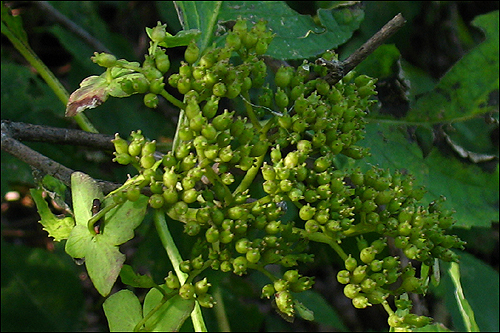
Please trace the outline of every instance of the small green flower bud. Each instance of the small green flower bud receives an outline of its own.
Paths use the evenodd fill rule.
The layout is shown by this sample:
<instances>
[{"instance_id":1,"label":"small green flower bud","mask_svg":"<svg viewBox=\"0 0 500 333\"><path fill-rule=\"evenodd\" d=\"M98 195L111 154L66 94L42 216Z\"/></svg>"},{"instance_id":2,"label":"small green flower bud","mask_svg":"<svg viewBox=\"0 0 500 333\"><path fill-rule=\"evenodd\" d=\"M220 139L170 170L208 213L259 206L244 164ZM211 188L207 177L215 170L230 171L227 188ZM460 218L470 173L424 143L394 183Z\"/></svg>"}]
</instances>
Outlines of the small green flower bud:
<instances>
[{"instance_id":1,"label":"small green flower bud","mask_svg":"<svg viewBox=\"0 0 500 333\"><path fill-rule=\"evenodd\" d=\"M191 40L184 54L184 57L187 63L192 64L198 60L199 54L199 49L194 39L192 40Z\"/></svg>"},{"instance_id":2,"label":"small green flower bud","mask_svg":"<svg viewBox=\"0 0 500 333\"><path fill-rule=\"evenodd\" d=\"M100 53L94 52L94 56L90 58L93 60L92 61L102 67L108 68L111 67L115 66L117 60L115 56L110 54L104 53Z\"/></svg>"},{"instance_id":3,"label":"small green flower bud","mask_svg":"<svg viewBox=\"0 0 500 333\"><path fill-rule=\"evenodd\" d=\"M199 295L198 295L196 299L200 305L201 306L207 308L213 308L216 303L212 295L207 293Z\"/></svg>"},{"instance_id":4,"label":"small green flower bud","mask_svg":"<svg viewBox=\"0 0 500 333\"><path fill-rule=\"evenodd\" d=\"M171 271L169 271L168 275L165 279L166 284L168 288L175 290L180 288L180 283L178 277Z\"/></svg>"},{"instance_id":5,"label":"small green flower bud","mask_svg":"<svg viewBox=\"0 0 500 333\"><path fill-rule=\"evenodd\" d=\"M194 299L195 295L195 288L190 282L189 284L185 284L179 288L179 294L183 299L187 300Z\"/></svg>"},{"instance_id":6,"label":"small green flower bud","mask_svg":"<svg viewBox=\"0 0 500 333\"><path fill-rule=\"evenodd\" d=\"M273 284L266 284L262 289L261 294L261 298L265 298L270 299L270 297L274 295L276 291L275 290Z\"/></svg>"}]
</instances>

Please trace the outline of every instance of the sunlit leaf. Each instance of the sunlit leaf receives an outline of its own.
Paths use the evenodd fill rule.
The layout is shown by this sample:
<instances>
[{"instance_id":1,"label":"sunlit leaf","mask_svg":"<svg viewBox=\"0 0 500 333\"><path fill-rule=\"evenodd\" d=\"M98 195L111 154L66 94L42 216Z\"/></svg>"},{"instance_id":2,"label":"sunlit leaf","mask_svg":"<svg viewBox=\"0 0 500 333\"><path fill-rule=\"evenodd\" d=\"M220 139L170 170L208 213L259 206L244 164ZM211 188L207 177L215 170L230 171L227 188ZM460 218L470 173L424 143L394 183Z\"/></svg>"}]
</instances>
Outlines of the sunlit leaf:
<instances>
[{"instance_id":1,"label":"sunlit leaf","mask_svg":"<svg viewBox=\"0 0 500 333\"><path fill-rule=\"evenodd\" d=\"M131 290L122 290L107 298L103 305L104 312L108 321L109 329L112 332L132 332L135 327L142 319L142 307L137 297Z\"/></svg>"}]
</instances>

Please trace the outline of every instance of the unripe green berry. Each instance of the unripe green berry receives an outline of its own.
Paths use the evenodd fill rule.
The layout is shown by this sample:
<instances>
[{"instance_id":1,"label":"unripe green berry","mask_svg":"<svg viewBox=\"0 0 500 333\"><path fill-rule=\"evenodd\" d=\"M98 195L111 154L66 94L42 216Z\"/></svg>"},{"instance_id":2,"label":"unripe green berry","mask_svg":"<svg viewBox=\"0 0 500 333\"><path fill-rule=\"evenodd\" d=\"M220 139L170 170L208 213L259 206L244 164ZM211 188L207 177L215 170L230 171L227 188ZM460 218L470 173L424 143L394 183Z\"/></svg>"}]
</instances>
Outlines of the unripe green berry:
<instances>
[{"instance_id":1,"label":"unripe green berry","mask_svg":"<svg viewBox=\"0 0 500 333\"><path fill-rule=\"evenodd\" d=\"M349 256L345 261L345 266L348 271L354 271L357 266L357 262L355 258L353 258L350 254Z\"/></svg>"},{"instance_id":2,"label":"unripe green berry","mask_svg":"<svg viewBox=\"0 0 500 333\"><path fill-rule=\"evenodd\" d=\"M162 195L158 194L154 194L150 197L149 202L149 204L152 208L157 209L161 208L164 204L164 199Z\"/></svg>"},{"instance_id":3,"label":"unripe green berry","mask_svg":"<svg viewBox=\"0 0 500 333\"><path fill-rule=\"evenodd\" d=\"M342 270L337 273L337 281L342 284L348 284L350 281L350 272L347 270Z\"/></svg>"},{"instance_id":4,"label":"unripe green berry","mask_svg":"<svg viewBox=\"0 0 500 333\"><path fill-rule=\"evenodd\" d=\"M180 283L178 277L171 271L169 271L168 275L165 279L165 284L166 282L167 287L173 290L181 288L180 287Z\"/></svg>"},{"instance_id":5,"label":"unripe green berry","mask_svg":"<svg viewBox=\"0 0 500 333\"><path fill-rule=\"evenodd\" d=\"M361 261L362 261L367 264L371 263L374 259L376 254L376 252L373 247L366 247L361 250L360 257Z\"/></svg>"},{"instance_id":6,"label":"unripe green berry","mask_svg":"<svg viewBox=\"0 0 500 333\"><path fill-rule=\"evenodd\" d=\"M194 39L192 39L185 51L184 56L185 59L187 63L192 64L198 60L199 54L199 49Z\"/></svg>"},{"instance_id":7,"label":"unripe green berry","mask_svg":"<svg viewBox=\"0 0 500 333\"><path fill-rule=\"evenodd\" d=\"M100 53L94 52L94 56L90 58L92 59L92 61L102 67L106 67L107 68L115 66L117 62L117 60L115 56L110 54L104 53Z\"/></svg>"},{"instance_id":8,"label":"unripe green berry","mask_svg":"<svg viewBox=\"0 0 500 333\"><path fill-rule=\"evenodd\" d=\"M223 97L225 96L227 92L227 88L225 84L223 82L219 82L215 84L212 89L214 95L218 97Z\"/></svg>"},{"instance_id":9,"label":"unripe green berry","mask_svg":"<svg viewBox=\"0 0 500 333\"><path fill-rule=\"evenodd\" d=\"M199 295L198 294L196 299L200 306L207 308L213 308L216 303L213 296L207 293Z\"/></svg>"},{"instance_id":10,"label":"unripe green berry","mask_svg":"<svg viewBox=\"0 0 500 333\"><path fill-rule=\"evenodd\" d=\"M275 290L273 284L266 284L262 289L261 294L261 298L266 298L268 299L275 294L276 291Z\"/></svg>"},{"instance_id":11,"label":"unripe green berry","mask_svg":"<svg viewBox=\"0 0 500 333\"><path fill-rule=\"evenodd\" d=\"M141 157L140 161L141 167L145 168L146 169L150 169L154 165L156 161L153 155L151 154L147 155L145 155Z\"/></svg>"},{"instance_id":12,"label":"unripe green berry","mask_svg":"<svg viewBox=\"0 0 500 333\"><path fill-rule=\"evenodd\" d=\"M244 256L238 256L240 257L236 257L233 262L233 272L238 275L242 275L246 273L248 262L247 258Z\"/></svg>"},{"instance_id":13,"label":"unripe green berry","mask_svg":"<svg viewBox=\"0 0 500 333\"><path fill-rule=\"evenodd\" d=\"M361 309L366 308L366 307L371 305L368 301L367 297L363 295L358 295L352 299L352 302L353 306L359 309Z\"/></svg>"},{"instance_id":14,"label":"unripe green berry","mask_svg":"<svg viewBox=\"0 0 500 333\"><path fill-rule=\"evenodd\" d=\"M351 299L352 299L358 295L360 290L361 290L361 287L357 284L350 283L345 286L343 291L345 296Z\"/></svg>"},{"instance_id":15,"label":"unripe green berry","mask_svg":"<svg viewBox=\"0 0 500 333\"><path fill-rule=\"evenodd\" d=\"M133 187L128 188L126 194L127 200L132 201L134 201L133 202L138 200L140 196L140 188L135 186Z\"/></svg>"},{"instance_id":16,"label":"unripe green berry","mask_svg":"<svg viewBox=\"0 0 500 333\"><path fill-rule=\"evenodd\" d=\"M185 284L179 288L179 294L183 299L187 300L194 299L195 295L195 288L190 282L189 284Z\"/></svg>"}]
</instances>

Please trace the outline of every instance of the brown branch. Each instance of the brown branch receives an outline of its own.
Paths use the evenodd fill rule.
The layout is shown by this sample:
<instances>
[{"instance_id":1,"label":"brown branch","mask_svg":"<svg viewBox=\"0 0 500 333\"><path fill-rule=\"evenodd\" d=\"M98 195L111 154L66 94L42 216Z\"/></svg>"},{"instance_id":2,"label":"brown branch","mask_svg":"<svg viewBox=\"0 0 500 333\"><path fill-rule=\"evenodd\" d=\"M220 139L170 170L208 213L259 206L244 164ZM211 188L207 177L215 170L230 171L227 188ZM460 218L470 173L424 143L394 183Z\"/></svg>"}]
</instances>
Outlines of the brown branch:
<instances>
[{"instance_id":1,"label":"brown branch","mask_svg":"<svg viewBox=\"0 0 500 333\"><path fill-rule=\"evenodd\" d=\"M13 122L6 120L2 120L2 134L6 133L14 139L23 141L40 142L59 144L65 144L89 147L101 150L114 151L114 146L111 141L115 136L110 135L86 132L81 130L71 129L65 129L61 128L30 124L19 122Z\"/></svg>"},{"instance_id":2,"label":"brown branch","mask_svg":"<svg viewBox=\"0 0 500 333\"><path fill-rule=\"evenodd\" d=\"M1 128L1 146L2 150L14 156L20 160L39 170L60 180L67 186L71 187L71 174L75 171L45 156L16 140L16 138L25 140L33 138L31 141L40 141L71 144L77 144L90 146L107 150L113 150L113 145L110 141L111 136L106 136L101 134L89 133L77 130L67 130L48 127L44 126L15 123L8 121L2 121ZM116 189L121 185L106 181L96 180L103 191L106 194ZM84 133L89 134L99 139L94 141L91 137L83 139L74 135ZM49 133L50 139L34 138L35 134L40 135L40 133ZM26 133L20 131L26 129ZM68 136L67 131L71 132ZM69 140L74 139L74 141Z\"/></svg>"},{"instance_id":3,"label":"brown branch","mask_svg":"<svg viewBox=\"0 0 500 333\"><path fill-rule=\"evenodd\" d=\"M366 42L345 60L340 62L338 61L330 62L320 58L316 63L326 66L330 71L324 78L332 85L339 81L348 73L363 61L381 45L398 31L406 22L401 13L399 13Z\"/></svg>"}]
</instances>

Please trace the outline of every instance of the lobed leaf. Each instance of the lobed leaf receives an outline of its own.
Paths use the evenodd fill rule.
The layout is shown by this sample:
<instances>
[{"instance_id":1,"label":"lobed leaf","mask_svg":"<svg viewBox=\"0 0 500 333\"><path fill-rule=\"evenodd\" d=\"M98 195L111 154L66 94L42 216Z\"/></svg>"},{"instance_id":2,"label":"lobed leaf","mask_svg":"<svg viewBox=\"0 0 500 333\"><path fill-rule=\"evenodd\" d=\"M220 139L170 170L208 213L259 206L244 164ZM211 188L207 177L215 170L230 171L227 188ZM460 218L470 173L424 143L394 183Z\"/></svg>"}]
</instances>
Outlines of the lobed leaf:
<instances>
[{"instance_id":1,"label":"lobed leaf","mask_svg":"<svg viewBox=\"0 0 500 333\"><path fill-rule=\"evenodd\" d=\"M40 222L42 225L44 230L48 232L49 236L54 238L55 241L60 241L69 237L70 233L73 228L75 224L74 219L70 216L63 218L59 218L54 215L48 206L48 204L42 196L43 190L39 189L30 189L31 196L35 202L39 214L41 218Z\"/></svg>"}]
</instances>

